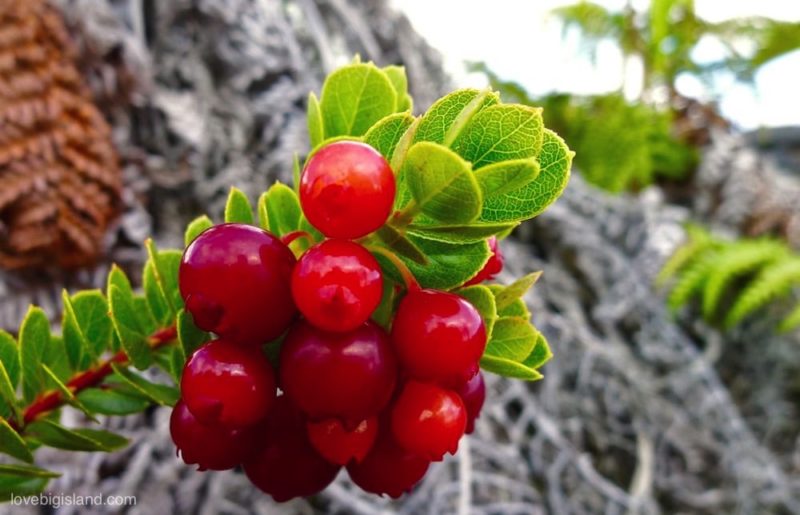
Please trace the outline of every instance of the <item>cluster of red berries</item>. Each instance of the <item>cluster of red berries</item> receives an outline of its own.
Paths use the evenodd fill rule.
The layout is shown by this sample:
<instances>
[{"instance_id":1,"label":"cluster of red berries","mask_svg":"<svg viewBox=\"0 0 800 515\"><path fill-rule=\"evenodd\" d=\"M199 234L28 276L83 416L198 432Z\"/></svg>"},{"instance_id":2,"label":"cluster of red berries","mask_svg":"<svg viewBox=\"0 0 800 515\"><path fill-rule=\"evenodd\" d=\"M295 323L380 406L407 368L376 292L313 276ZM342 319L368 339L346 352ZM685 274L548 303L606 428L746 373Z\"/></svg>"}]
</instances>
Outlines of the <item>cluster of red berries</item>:
<instances>
[{"instance_id":1,"label":"cluster of red berries","mask_svg":"<svg viewBox=\"0 0 800 515\"><path fill-rule=\"evenodd\" d=\"M228 223L207 229L188 246L180 264L179 281L181 293L197 327L217 335L188 358L181 380L182 397L171 415L171 435L185 462L218 471L241 465L252 483L278 501L315 494L326 487L344 465L354 483L368 492L396 497L409 490L423 477L430 463L456 451L460 437L471 430L484 402L485 388L478 364L486 345L486 331L480 314L470 303L453 293L410 287L398 305L389 332L369 319L381 300L384 285L380 265L369 251L354 240L380 228L393 210L395 179L387 161L371 147L360 143L344 141L328 145L311 157L301 177L300 200L305 216L327 239L304 252L299 260L279 238L256 227ZM281 346L276 371L261 347L268 342Z\"/></svg>"}]
</instances>

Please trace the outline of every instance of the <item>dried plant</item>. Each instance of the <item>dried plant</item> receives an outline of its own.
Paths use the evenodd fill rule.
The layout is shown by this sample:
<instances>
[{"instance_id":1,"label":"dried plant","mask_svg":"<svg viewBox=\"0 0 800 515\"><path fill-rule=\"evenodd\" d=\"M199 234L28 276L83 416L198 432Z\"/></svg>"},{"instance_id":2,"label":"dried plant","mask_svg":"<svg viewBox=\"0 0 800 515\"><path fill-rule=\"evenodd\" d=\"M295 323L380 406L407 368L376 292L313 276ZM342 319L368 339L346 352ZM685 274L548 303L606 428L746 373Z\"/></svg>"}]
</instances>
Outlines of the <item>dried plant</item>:
<instances>
[{"instance_id":1,"label":"dried plant","mask_svg":"<svg viewBox=\"0 0 800 515\"><path fill-rule=\"evenodd\" d=\"M74 51L59 13L43 0L0 0L0 268L19 268L56 264L63 267L76 267L92 262L99 254L103 237L118 208L121 186L117 157L110 141L110 128L92 101L91 96L74 64Z\"/></svg>"}]
</instances>

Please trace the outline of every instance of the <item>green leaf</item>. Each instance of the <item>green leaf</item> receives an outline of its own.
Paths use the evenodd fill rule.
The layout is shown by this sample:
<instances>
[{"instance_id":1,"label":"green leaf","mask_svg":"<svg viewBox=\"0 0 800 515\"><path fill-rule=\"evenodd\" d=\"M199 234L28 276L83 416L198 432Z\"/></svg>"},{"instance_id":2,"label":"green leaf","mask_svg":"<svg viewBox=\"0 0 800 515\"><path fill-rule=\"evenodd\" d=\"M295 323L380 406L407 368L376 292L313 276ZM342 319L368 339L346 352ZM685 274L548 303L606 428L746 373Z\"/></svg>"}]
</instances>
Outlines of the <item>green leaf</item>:
<instances>
[{"instance_id":1,"label":"green leaf","mask_svg":"<svg viewBox=\"0 0 800 515\"><path fill-rule=\"evenodd\" d=\"M108 296L113 326L123 348L134 366L140 369L146 369L152 362L152 357L147 337L144 333L137 315L135 299L129 291L123 291L117 284L111 284Z\"/></svg>"},{"instance_id":2,"label":"green leaf","mask_svg":"<svg viewBox=\"0 0 800 515\"><path fill-rule=\"evenodd\" d=\"M72 430L62 426L50 420L42 419L29 424L26 428L26 436L34 439L42 444L59 449L78 451L94 451L109 452L115 450L117 446L111 446L97 438L95 431L86 429Z\"/></svg>"},{"instance_id":3,"label":"green leaf","mask_svg":"<svg viewBox=\"0 0 800 515\"><path fill-rule=\"evenodd\" d=\"M364 64L358 63L339 68L328 76L323 86L320 100L325 138L340 136L361 136L380 119L394 112L397 104L397 96L394 88L387 75L371 63Z\"/></svg>"},{"instance_id":4,"label":"green leaf","mask_svg":"<svg viewBox=\"0 0 800 515\"><path fill-rule=\"evenodd\" d=\"M49 478L33 478L14 476L11 475L7 476L0 475L0 502L7 502L18 496L32 496L43 492L49 482Z\"/></svg>"},{"instance_id":5,"label":"green leaf","mask_svg":"<svg viewBox=\"0 0 800 515\"><path fill-rule=\"evenodd\" d=\"M177 323L177 330L178 338L185 356L189 356L201 345L211 339L210 334L198 328L194 323L191 314L182 310L178 312Z\"/></svg>"},{"instance_id":6,"label":"green leaf","mask_svg":"<svg viewBox=\"0 0 800 515\"><path fill-rule=\"evenodd\" d=\"M179 398L179 391L173 387L152 383L140 376L123 367L113 364L112 367L116 373L130 386L134 388L137 392L150 399L155 403L166 406L173 406Z\"/></svg>"},{"instance_id":7,"label":"green leaf","mask_svg":"<svg viewBox=\"0 0 800 515\"><path fill-rule=\"evenodd\" d=\"M429 142L420 142L413 145L407 155L403 172L407 186L422 212L436 220L453 224L467 223L475 219L481 213L482 195L469 164L448 148L438 144Z\"/></svg>"},{"instance_id":8,"label":"green leaf","mask_svg":"<svg viewBox=\"0 0 800 515\"><path fill-rule=\"evenodd\" d=\"M265 190L259 197L257 204L257 211L259 227L265 230L270 230L269 221L269 217L267 207L267 193Z\"/></svg>"},{"instance_id":9,"label":"green leaf","mask_svg":"<svg viewBox=\"0 0 800 515\"><path fill-rule=\"evenodd\" d=\"M513 303L516 299L521 299L525 294L535 283L538 280L542 273L541 271L537 271L528 274L520 278L510 285L505 287L496 293L496 299L498 310L502 310Z\"/></svg>"},{"instance_id":10,"label":"green leaf","mask_svg":"<svg viewBox=\"0 0 800 515\"><path fill-rule=\"evenodd\" d=\"M119 268L116 264L113 264L109 273L107 281L107 296L110 296L110 290L112 285L116 286L124 295L132 297L133 295L133 291L129 280L124 271Z\"/></svg>"},{"instance_id":11,"label":"green leaf","mask_svg":"<svg viewBox=\"0 0 800 515\"><path fill-rule=\"evenodd\" d=\"M521 363L495 356L485 355L480 359L480 366L485 370L502 376L530 381L542 379L543 377L539 372Z\"/></svg>"},{"instance_id":12,"label":"green leaf","mask_svg":"<svg viewBox=\"0 0 800 515\"><path fill-rule=\"evenodd\" d=\"M87 408L93 412L105 415L125 415L137 413L143 411L151 404L148 400L138 397L134 397L112 388L103 389L99 388L89 388L82 391L77 395L77 399Z\"/></svg>"},{"instance_id":13,"label":"green leaf","mask_svg":"<svg viewBox=\"0 0 800 515\"><path fill-rule=\"evenodd\" d=\"M74 433L91 439L101 444L106 452L110 452L127 447L130 442L128 438L122 436L115 433L103 430L84 428L73 429Z\"/></svg>"},{"instance_id":14,"label":"green leaf","mask_svg":"<svg viewBox=\"0 0 800 515\"><path fill-rule=\"evenodd\" d=\"M239 188L231 187L227 200L224 213L224 219L226 223L254 224L252 207L248 198Z\"/></svg>"},{"instance_id":15,"label":"green leaf","mask_svg":"<svg viewBox=\"0 0 800 515\"><path fill-rule=\"evenodd\" d=\"M489 259L491 253L485 241L465 244L455 244L424 239L408 234L408 239L427 257L429 265L421 265L400 256L423 287L447 290L459 286L477 274Z\"/></svg>"},{"instance_id":16,"label":"green leaf","mask_svg":"<svg viewBox=\"0 0 800 515\"><path fill-rule=\"evenodd\" d=\"M491 338L494 326L498 317L496 304L494 295L488 287L481 285L475 285L459 289L455 293L464 298L477 309L483 319L486 330L487 341Z\"/></svg>"},{"instance_id":17,"label":"green leaf","mask_svg":"<svg viewBox=\"0 0 800 515\"><path fill-rule=\"evenodd\" d=\"M19 337L19 347L22 378L22 390L24 400L28 403L32 402L38 394L45 390L45 378L40 365L45 362L51 337L49 320L42 309L31 305L21 325Z\"/></svg>"},{"instance_id":18,"label":"green leaf","mask_svg":"<svg viewBox=\"0 0 800 515\"><path fill-rule=\"evenodd\" d=\"M173 378L176 384L180 384L182 374L186 361L186 355L185 355L182 347L178 346L171 346L166 348L169 349L170 363L170 374Z\"/></svg>"},{"instance_id":19,"label":"green leaf","mask_svg":"<svg viewBox=\"0 0 800 515\"><path fill-rule=\"evenodd\" d=\"M202 215L191 221L187 226L185 233L184 242L187 247L204 231L213 226L212 220L206 215Z\"/></svg>"},{"instance_id":20,"label":"green leaf","mask_svg":"<svg viewBox=\"0 0 800 515\"><path fill-rule=\"evenodd\" d=\"M20 410L17 404L17 399L14 385L13 385L5 367L2 361L0 361L0 396L5 402L10 410L10 411L4 410L4 413L12 413L16 421L20 421Z\"/></svg>"},{"instance_id":21,"label":"green leaf","mask_svg":"<svg viewBox=\"0 0 800 515\"><path fill-rule=\"evenodd\" d=\"M4 365L14 391L19 383L20 375L20 361L19 350L15 340L7 331L0 330L0 360Z\"/></svg>"},{"instance_id":22,"label":"green leaf","mask_svg":"<svg viewBox=\"0 0 800 515\"><path fill-rule=\"evenodd\" d=\"M491 339L487 343L485 355L495 356L519 362L523 361L535 347L538 335L538 331L527 321L520 318L501 318L495 323Z\"/></svg>"},{"instance_id":23,"label":"green leaf","mask_svg":"<svg viewBox=\"0 0 800 515\"><path fill-rule=\"evenodd\" d=\"M470 243L484 240L491 236L501 234L509 231L516 227L520 223L516 222L507 222L509 223L486 224L479 224L475 223L456 225L419 225L412 223L408 228L409 233L421 238L439 241L455 243Z\"/></svg>"},{"instance_id":24,"label":"green leaf","mask_svg":"<svg viewBox=\"0 0 800 515\"><path fill-rule=\"evenodd\" d=\"M79 370L87 368L90 363L101 355L109 346L112 328L112 324L108 314L109 309L107 301L99 290L93 290L81 291L70 297L64 289L62 296L64 307L62 328L65 350L72 369Z\"/></svg>"},{"instance_id":25,"label":"green leaf","mask_svg":"<svg viewBox=\"0 0 800 515\"><path fill-rule=\"evenodd\" d=\"M569 180L572 159L574 154L569 149L561 138L552 131L545 129L541 151L538 157L540 171L536 179L519 189L500 196L485 198L480 220L493 222L529 219L539 214L562 194Z\"/></svg>"},{"instance_id":26,"label":"green leaf","mask_svg":"<svg viewBox=\"0 0 800 515\"><path fill-rule=\"evenodd\" d=\"M426 141L444 144L446 136L453 125L462 113L482 92L476 89L462 89L453 92L441 98L432 105L421 119L414 138L414 142ZM480 110L498 103L500 98L493 92L484 97L482 104L478 110L470 110L472 116ZM461 116L462 121L467 117Z\"/></svg>"},{"instance_id":27,"label":"green leaf","mask_svg":"<svg viewBox=\"0 0 800 515\"><path fill-rule=\"evenodd\" d=\"M517 317L525 320L529 320L531 315L523 299L518 298L498 311L498 316L503 317ZM498 285L489 285L490 288L495 294L503 289L503 287ZM498 287L497 291L494 287Z\"/></svg>"},{"instance_id":28,"label":"green leaf","mask_svg":"<svg viewBox=\"0 0 800 515\"><path fill-rule=\"evenodd\" d=\"M60 473L50 471L37 467L28 465L8 464L0 464L0 475L11 475L19 477L48 478L52 478L61 477Z\"/></svg>"},{"instance_id":29,"label":"green leaf","mask_svg":"<svg viewBox=\"0 0 800 515\"><path fill-rule=\"evenodd\" d=\"M390 225L384 225L376 231L376 235L384 244L387 247L399 256L406 258L420 265L426 265L428 261L425 255L414 242L413 242L405 235Z\"/></svg>"},{"instance_id":30,"label":"green leaf","mask_svg":"<svg viewBox=\"0 0 800 515\"><path fill-rule=\"evenodd\" d=\"M299 192L302 170L298 153L295 152L293 156L293 190L297 193ZM260 212L259 214L259 221L260 219Z\"/></svg>"},{"instance_id":31,"label":"green leaf","mask_svg":"<svg viewBox=\"0 0 800 515\"><path fill-rule=\"evenodd\" d=\"M20 436L8 423L5 419L0 418L0 452L29 463L33 463L34 458L25 441Z\"/></svg>"},{"instance_id":32,"label":"green leaf","mask_svg":"<svg viewBox=\"0 0 800 515\"><path fill-rule=\"evenodd\" d=\"M800 327L800 304L798 304L787 316L782 319L779 325L778 330L779 332L784 333L789 332L798 327Z\"/></svg>"},{"instance_id":33,"label":"green leaf","mask_svg":"<svg viewBox=\"0 0 800 515\"><path fill-rule=\"evenodd\" d=\"M371 319L376 323L388 331L393 317L396 297L395 292L395 283L384 275L383 279L382 296L379 304L372 314Z\"/></svg>"},{"instance_id":34,"label":"green leaf","mask_svg":"<svg viewBox=\"0 0 800 515\"><path fill-rule=\"evenodd\" d=\"M153 277L164 300L169 310L169 315L168 319L164 320L164 325L170 325L177 313L177 311L183 307L183 300L179 292L178 279L178 273L182 256L182 252L175 250L169 250L161 251L157 250L152 240L148 239L145 243L149 256L149 261L153 263Z\"/></svg>"},{"instance_id":35,"label":"green leaf","mask_svg":"<svg viewBox=\"0 0 800 515\"><path fill-rule=\"evenodd\" d=\"M453 149L466 160L471 162L476 170L490 164L509 160L533 158L538 156L542 147L544 127L540 108L513 104L515 105L492 105L476 113L452 145Z\"/></svg>"},{"instance_id":36,"label":"green leaf","mask_svg":"<svg viewBox=\"0 0 800 515\"><path fill-rule=\"evenodd\" d=\"M91 420L95 422L98 422L91 411L86 408L81 402L77 400L74 394L61 380L50 368L43 364L42 367L43 371L51 384L57 388L70 405L81 411Z\"/></svg>"},{"instance_id":37,"label":"green leaf","mask_svg":"<svg viewBox=\"0 0 800 515\"><path fill-rule=\"evenodd\" d=\"M300 219L302 213L298 197L294 190L279 182L275 182L266 193L265 204L269 226L269 230L278 237L299 230L300 226Z\"/></svg>"},{"instance_id":38,"label":"green leaf","mask_svg":"<svg viewBox=\"0 0 800 515\"><path fill-rule=\"evenodd\" d=\"M391 161L396 147L405 133L414 122L415 118L407 112L393 114L382 119L370 128L364 136L364 142L374 148L379 152L389 161Z\"/></svg>"},{"instance_id":39,"label":"green leaf","mask_svg":"<svg viewBox=\"0 0 800 515\"><path fill-rule=\"evenodd\" d=\"M382 70L390 80L397 96L397 103L395 107L395 111L400 112L407 111L411 111L413 107L413 100L408 92L408 83L404 66L391 65L383 68Z\"/></svg>"},{"instance_id":40,"label":"green leaf","mask_svg":"<svg viewBox=\"0 0 800 515\"><path fill-rule=\"evenodd\" d=\"M324 139L324 131L322 114L320 104L315 94L312 91L309 95L307 105L307 125L311 148L317 147Z\"/></svg>"},{"instance_id":41,"label":"green leaf","mask_svg":"<svg viewBox=\"0 0 800 515\"><path fill-rule=\"evenodd\" d=\"M552 358L553 355L548 343L544 336L539 331L537 338L536 343L533 349L526 359L521 363L531 368L537 369L539 368Z\"/></svg>"},{"instance_id":42,"label":"green leaf","mask_svg":"<svg viewBox=\"0 0 800 515\"><path fill-rule=\"evenodd\" d=\"M163 294L161 287L159 286L154 263L152 260L148 260L145 265L143 273L143 287L148 309L151 313L158 326L162 327L169 324L173 318L169 305Z\"/></svg>"},{"instance_id":43,"label":"green leaf","mask_svg":"<svg viewBox=\"0 0 800 515\"><path fill-rule=\"evenodd\" d=\"M493 197L500 197L519 189L537 178L539 174L539 164L534 158L503 161L485 166L475 171L475 177L483 193L485 199Z\"/></svg>"}]
</instances>

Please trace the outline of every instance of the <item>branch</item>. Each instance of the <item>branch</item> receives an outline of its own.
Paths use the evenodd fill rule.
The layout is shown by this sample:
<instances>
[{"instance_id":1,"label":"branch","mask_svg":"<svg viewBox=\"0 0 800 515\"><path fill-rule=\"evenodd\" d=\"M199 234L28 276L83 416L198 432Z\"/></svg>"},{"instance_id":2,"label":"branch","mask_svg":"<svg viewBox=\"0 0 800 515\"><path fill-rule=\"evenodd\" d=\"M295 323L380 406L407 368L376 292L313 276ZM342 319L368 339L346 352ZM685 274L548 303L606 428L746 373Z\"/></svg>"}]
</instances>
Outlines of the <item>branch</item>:
<instances>
[{"instance_id":1,"label":"branch","mask_svg":"<svg viewBox=\"0 0 800 515\"><path fill-rule=\"evenodd\" d=\"M75 395L85 389L98 385L109 375L113 372L112 364L127 364L130 360L124 351L120 351L97 366L77 374L65 384ZM23 432L26 426L40 417L61 407L69 401L60 390L42 393L26 408L23 414L23 424L19 428L14 420L8 420L9 425L19 433ZM152 350L157 349L174 341L177 335L175 325L170 327L158 330L147 339Z\"/></svg>"}]
</instances>

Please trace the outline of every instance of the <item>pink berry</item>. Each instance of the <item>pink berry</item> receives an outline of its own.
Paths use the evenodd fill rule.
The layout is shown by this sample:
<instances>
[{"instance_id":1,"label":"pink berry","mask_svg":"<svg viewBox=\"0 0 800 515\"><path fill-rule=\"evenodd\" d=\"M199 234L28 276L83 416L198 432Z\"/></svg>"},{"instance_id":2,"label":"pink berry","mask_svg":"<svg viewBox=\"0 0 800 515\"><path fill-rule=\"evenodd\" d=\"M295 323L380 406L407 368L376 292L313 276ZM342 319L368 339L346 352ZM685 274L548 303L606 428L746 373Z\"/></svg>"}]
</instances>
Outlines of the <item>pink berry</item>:
<instances>
[{"instance_id":1,"label":"pink berry","mask_svg":"<svg viewBox=\"0 0 800 515\"><path fill-rule=\"evenodd\" d=\"M259 345L275 339L285 331L295 317L296 309L291 297L290 278L295 262L294 254L277 238L264 230L244 224L223 224L209 228L198 236L184 251L179 270L179 287L187 309L192 316L195 324L203 330L212 332L225 339L239 343Z\"/></svg>"}]
</instances>

